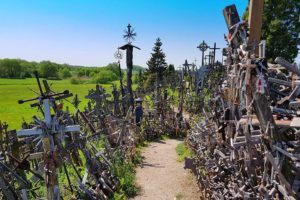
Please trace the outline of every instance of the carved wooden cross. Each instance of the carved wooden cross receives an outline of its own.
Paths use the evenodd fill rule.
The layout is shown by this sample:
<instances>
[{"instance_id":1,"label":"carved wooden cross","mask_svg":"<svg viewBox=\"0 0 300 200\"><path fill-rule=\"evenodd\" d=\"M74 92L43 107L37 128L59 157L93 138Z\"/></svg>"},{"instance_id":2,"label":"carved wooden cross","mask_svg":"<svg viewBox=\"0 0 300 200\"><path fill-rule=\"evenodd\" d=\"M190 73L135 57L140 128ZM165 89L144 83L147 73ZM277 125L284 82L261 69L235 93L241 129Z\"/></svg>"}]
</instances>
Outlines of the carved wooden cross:
<instances>
[{"instance_id":1,"label":"carved wooden cross","mask_svg":"<svg viewBox=\"0 0 300 200\"><path fill-rule=\"evenodd\" d=\"M26 136L40 136L43 143L44 155L45 173L45 177L47 189L47 199L55 199L59 200L60 198L59 188L58 181L57 167L55 164L55 158L56 150L55 146L54 141L55 134L63 134L69 132L80 131L80 125L72 125L70 126L60 125L56 117L51 117L50 107L51 103L50 98L46 98L42 100L43 105L44 117L45 117L44 122L41 127L37 127L30 129L23 129L18 131L17 134L19 137Z\"/></svg>"}]
</instances>

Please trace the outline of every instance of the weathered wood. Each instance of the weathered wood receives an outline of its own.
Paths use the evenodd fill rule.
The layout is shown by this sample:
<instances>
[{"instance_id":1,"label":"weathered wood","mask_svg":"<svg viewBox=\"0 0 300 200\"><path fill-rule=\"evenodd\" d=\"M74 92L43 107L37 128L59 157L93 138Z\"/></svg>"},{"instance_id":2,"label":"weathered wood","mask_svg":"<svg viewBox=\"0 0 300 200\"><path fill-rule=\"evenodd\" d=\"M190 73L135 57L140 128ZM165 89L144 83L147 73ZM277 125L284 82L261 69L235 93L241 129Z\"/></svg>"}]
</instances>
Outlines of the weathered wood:
<instances>
[{"instance_id":1,"label":"weathered wood","mask_svg":"<svg viewBox=\"0 0 300 200\"><path fill-rule=\"evenodd\" d=\"M277 57L275 60L275 62L279 64L287 69L293 73L294 73L299 76L300 76L300 70L295 66L284 59L280 57Z\"/></svg>"},{"instance_id":2,"label":"weathered wood","mask_svg":"<svg viewBox=\"0 0 300 200\"><path fill-rule=\"evenodd\" d=\"M278 85L283 85L288 87L292 87L292 83L287 81L282 80L274 78L270 78L272 77L268 78L268 82L273 83L280 84Z\"/></svg>"},{"instance_id":3,"label":"weathered wood","mask_svg":"<svg viewBox=\"0 0 300 200\"><path fill-rule=\"evenodd\" d=\"M248 44L249 46L253 46L254 43L255 45L254 47L255 51L255 55L258 56L259 52L259 48L257 47L260 41L261 37L262 18L263 13L263 9L264 1L262 0L250 0L249 9L249 35Z\"/></svg>"}]
</instances>

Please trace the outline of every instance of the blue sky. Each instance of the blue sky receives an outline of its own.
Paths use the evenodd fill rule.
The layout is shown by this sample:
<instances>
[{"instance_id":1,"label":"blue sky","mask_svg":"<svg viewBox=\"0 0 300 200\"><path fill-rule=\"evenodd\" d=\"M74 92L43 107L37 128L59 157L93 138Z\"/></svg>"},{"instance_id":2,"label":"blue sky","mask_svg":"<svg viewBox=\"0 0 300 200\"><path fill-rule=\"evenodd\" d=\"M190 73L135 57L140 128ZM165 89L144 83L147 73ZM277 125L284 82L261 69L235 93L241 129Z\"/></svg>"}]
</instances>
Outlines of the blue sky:
<instances>
[{"instance_id":1,"label":"blue sky","mask_svg":"<svg viewBox=\"0 0 300 200\"><path fill-rule=\"evenodd\" d=\"M181 65L186 58L191 62L196 58L200 64L200 52L196 47L203 39L211 46L215 41L220 48L226 46L222 35L227 32L222 10L225 6L235 3L241 16L249 0L130 0L36 0L1 0L0 5L0 58L20 58L33 61L50 60L55 62L89 66L102 66L115 60L113 55L117 47L125 43L122 37L123 31L130 22L137 32L137 37L134 44L142 49L134 51L134 64L146 66L146 62L149 58L156 38L160 37L163 43L163 49L166 54L168 63L172 63L176 66ZM219 53L217 58L221 58Z\"/></svg>"}]
</instances>

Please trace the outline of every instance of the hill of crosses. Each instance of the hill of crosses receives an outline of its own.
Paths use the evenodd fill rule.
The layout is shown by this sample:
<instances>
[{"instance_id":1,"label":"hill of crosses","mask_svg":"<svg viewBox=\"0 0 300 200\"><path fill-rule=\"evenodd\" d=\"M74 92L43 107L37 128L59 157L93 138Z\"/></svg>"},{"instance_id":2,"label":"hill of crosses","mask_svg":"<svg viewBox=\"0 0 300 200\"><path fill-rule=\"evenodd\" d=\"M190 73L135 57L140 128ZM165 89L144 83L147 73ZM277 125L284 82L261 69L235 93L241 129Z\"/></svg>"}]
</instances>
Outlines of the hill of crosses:
<instances>
[{"instance_id":1,"label":"hill of crosses","mask_svg":"<svg viewBox=\"0 0 300 200\"><path fill-rule=\"evenodd\" d=\"M49 200L72 199L86 200L131 199L139 200L156 199L170 200L191 199L276 199L293 200L300 199L300 69L294 61L298 53L300 22L300 0L288 0L285 6L277 1L249 0L249 4L243 18L239 14L234 4L224 7L222 12L214 14L223 16L227 33L223 36L227 45L222 47L214 43L207 43L203 37L193 48L198 50L200 64L183 59L183 65L178 68L166 63L166 56L162 48L162 39L157 38L145 68L133 64L138 53L144 50L137 46L144 36L136 34L139 29L132 24L124 24L124 32L119 34L124 43L119 45L112 54L115 59L112 63L103 68L75 66L54 63L49 61L33 62L17 59L0 59L0 103L5 106L0 110L0 199L10 200L45 199ZM218 53L222 54L222 61L219 61ZM280 13L280 9L289 9Z\"/></svg>"}]
</instances>

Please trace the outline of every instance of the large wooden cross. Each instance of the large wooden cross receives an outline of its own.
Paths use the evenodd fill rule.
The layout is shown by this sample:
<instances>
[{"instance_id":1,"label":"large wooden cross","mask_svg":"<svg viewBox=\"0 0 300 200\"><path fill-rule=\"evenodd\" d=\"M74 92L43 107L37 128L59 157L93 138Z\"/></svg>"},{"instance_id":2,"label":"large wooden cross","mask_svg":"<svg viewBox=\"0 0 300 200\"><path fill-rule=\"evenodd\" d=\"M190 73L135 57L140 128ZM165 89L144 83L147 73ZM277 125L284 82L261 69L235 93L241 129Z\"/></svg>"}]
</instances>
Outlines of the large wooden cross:
<instances>
[{"instance_id":1,"label":"large wooden cross","mask_svg":"<svg viewBox=\"0 0 300 200\"><path fill-rule=\"evenodd\" d=\"M58 124L57 118L51 116L51 112L50 110L51 106L51 102L49 98L46 98L42 100L44 115L45 119L44 120L44 124L40 127L29 129L23 129L18 131L17 134L19 137L26 136L41 136L42 139L44 152L43 151L44 159L45 178L47 189L47 199L52 200L60 200L60 196L58 180L57 167L55 164L55 160L56 150L54 142L55 134L63 134L67 132L76 132L80 131L80 125L75 125L67 126Z\"/></svg>"}]
</instances>

